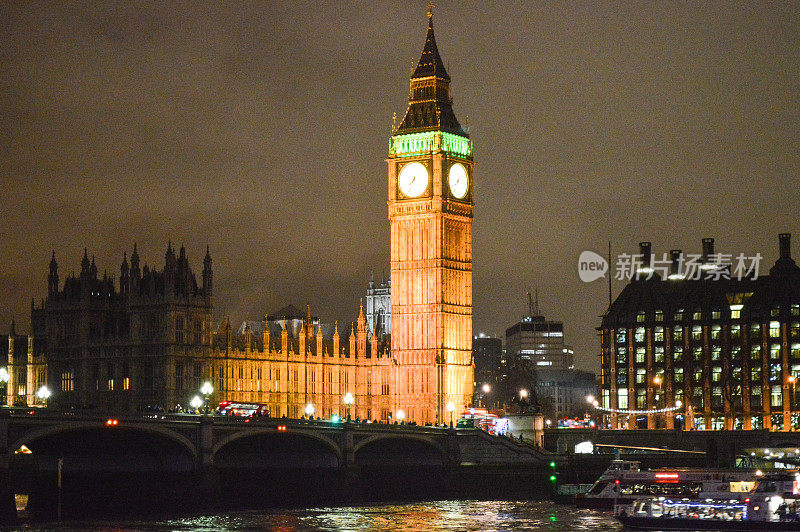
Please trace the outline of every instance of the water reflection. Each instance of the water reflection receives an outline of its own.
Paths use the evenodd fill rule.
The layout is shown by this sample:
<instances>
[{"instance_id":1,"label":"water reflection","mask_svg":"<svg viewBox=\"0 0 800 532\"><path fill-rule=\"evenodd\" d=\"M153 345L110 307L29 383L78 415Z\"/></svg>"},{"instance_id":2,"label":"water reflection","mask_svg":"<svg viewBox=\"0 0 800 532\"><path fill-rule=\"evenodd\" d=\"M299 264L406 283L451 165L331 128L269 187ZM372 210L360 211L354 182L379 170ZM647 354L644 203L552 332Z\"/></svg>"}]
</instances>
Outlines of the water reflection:
<instances>
[{"instance_id":1,"label":"water reflection","mask_svg":"<svg viewBox=\"0 0 800 532\"><path fill-rule=\"evenodd\" d=\"M234 512L159 521L91 522L73 523L68 526L28 526L25 530L94 530L213 531L270 530L284 532L327 531L407 531L411 530L430 531L436 530L451 531L548 530L552 531L569 530L622 530L622 526L608 514L590 510L578 510L571 506L555 505L548 501L437 501L428 502L364 506Z\"/></svg>"}]
</instances>

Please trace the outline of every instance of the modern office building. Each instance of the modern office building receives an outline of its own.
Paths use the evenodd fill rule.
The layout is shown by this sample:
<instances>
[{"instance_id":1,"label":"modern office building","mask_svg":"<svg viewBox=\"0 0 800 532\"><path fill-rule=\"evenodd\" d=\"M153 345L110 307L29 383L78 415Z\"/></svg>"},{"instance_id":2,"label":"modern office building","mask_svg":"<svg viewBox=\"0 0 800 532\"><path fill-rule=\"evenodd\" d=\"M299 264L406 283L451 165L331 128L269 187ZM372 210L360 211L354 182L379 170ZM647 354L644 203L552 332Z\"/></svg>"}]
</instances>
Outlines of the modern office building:
<instances>
[{"instance_id":1,"label":"modern office building","mask_svg":"<svg viewBox=\"0 0 800 532\"><path fill-rule=\"evenodd\" d=\"M686 267L691 261L679 250L672 250L668 269L659 274L655 270L650 242L641 242L637 273L610 306L601 322L601 394L599 404L613 427L682 427L701 429L743 429L796 430L800 428L795 391L796 382L800 375L800 268L791 257L789 233L779 236L779 258L766 275L742 275L734 254L714 253L714 239L703 239L703 253L691 269ZM630 411L675 408L672 412L644 415Z\"/></svg>"}]
</instances>

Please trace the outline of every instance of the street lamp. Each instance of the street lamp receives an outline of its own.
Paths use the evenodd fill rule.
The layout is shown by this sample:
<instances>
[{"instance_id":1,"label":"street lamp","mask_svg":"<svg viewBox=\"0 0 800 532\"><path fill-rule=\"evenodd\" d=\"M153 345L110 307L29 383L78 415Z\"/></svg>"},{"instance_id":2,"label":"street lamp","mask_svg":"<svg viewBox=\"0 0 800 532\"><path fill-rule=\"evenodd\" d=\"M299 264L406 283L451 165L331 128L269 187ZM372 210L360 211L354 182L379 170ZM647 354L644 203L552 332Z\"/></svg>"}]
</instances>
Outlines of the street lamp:
<instances>
[{"instance_id":1,"label":"street lamp","mask_svg":"<svg viewBox=\"0 0 800 532\"><path fill-rule=\"evenodd\" d=\"M528 390L526 389L521 389L519 393L520 397L523 399L527 398L529 394Z\"/></svg>"},{"instance_id":2,"label":"street lamp","mask_svg":"<svg viewBox=\"0 0 800 532\"><path fill-rule=\"evenodd\" d=\"M353 394L349 392L344 395L343 399L343 403L346 405L347 409L347 416L348 422L350 419L350 408L353 403L354 403L354 399Z\"/></svg>"},{"instance_id":3,"label":"street lamp","mask_svg":"<svg viewBox=\"0 0 800 532\"><path fill-rule=\"evenodd\" d=\"M203 396L206 407L210 410L210 406L209 401L211 394L213 394L214 389L212 385L209 381L205 381L201 387L200 392Z\"/></svg>"},{"instance_id":4,"label":"street lamp","mask_svg":"<svg viewBox=\"0 0 800 532\"><path fill-rule=\"evenodd\" d=\"M42 386L37 392L36 394L39 399L43 402L45 407L47 405L47 401L52 394L52 393L47 386Z\"/></svg>"},{"instance_id":5,"label":"street lamp","mask_svg":"<svg viewBox=\"0 0 800 532\"><path fill-rule=\"evenodd\" d=\"M659 375L653 376L653 384L658 387L656 392L655 403L655 408L658 409L660 404L661 392L662 379ZM654 417L654 425L657 429L660 416L656 414Z\"/></svg>"},{"instance_id":6,"label":"street lamp","mask_svg":"<svg viewBox=\"0 0 800 532\"><path fill-rule=\"evenodd\" d=\"M405 417L405 414L403 410L398 410L396 414L396 419L402 423Z\"/></svg>"},{"instance_id":7,"label":"street lamp","mask_svg":"<svg viewBox=\"0 0 800 532\"><path fill-rule=\"evenodd\" d=\"M315 413L315 408L313 404L312 403L308 403L305 407L305 414L310 417Z\"/></svg>"},{"instance_id":8,"label":"street lamp","mask_svg":"<svg viewBox=\"0 0 800 532\"><path fill-rule=\"evenodd\" d=\"M449 412L450 412L451 419L451 423L450 425L452 429L453 425L453 419L455 407L454 403L451 401L447 403L446 407Z\"/></svg>"},{"instance_id":9,"label":"street lamp","mask_svg":"<svg viewBox=\"0 0 800 532\"><path fill-rule=\"evenodd\" d=\"M590 394L585 397L587 405L586 410L586 417L589 417L588 406L589 405L594 405L595 401L596 401L594 396Z\"/></svg>"},{"instance_id":10,"label":"street lamp","mask_svg":"<svg viewBox=\"0 0 800 532\"><path fill-rule=\"evenodd\" d=\"M203 404L203 400L199 395L195 395L190 401L190 406L197 412L201 408Z\"/></svg>"},{"instance_id":11,"label":"street lamp","mask_svg":"<svg viewBox=\"0 0 800 532\"><path fill-rule=\"evenodd\" d=\"M488 383L484 383L481 388L483 393L482 399L483 401L483 405L481 406L488 407L488 402L486 399L486 395L488 395L491 391L491 387Z\"/></svg>"}]
</instances>

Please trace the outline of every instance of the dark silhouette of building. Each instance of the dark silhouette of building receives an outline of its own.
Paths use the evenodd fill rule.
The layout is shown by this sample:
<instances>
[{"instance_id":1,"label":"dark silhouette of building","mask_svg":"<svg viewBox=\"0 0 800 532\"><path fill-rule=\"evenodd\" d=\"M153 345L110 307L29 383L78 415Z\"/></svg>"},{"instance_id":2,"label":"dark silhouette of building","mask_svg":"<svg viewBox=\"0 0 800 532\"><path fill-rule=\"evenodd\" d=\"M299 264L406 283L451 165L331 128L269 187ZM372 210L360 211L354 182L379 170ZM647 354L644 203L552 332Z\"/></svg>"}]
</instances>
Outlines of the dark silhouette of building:
<instances>
[{"instance_id":1,"label":"dark silhouette of building","mask_svg":"<svg viewBox=\"0 0 800 532\"><path fill-rule=\"evenodd\" d=\"M503 348L501 339L481 334L473 338L473 356L475 367L475 378L474 401L476 406L491 407L498 403L500 389L499 384L502 371Z\"/></svg>"},{"instance_id":2,"label":"dark silhouette of building","mask_svg":"<svg viewBox=\"0 0 800 532\"><path fill-rule=\"evenodd\" d=\"M698 279L685 278L679 268L684 258L681 250L673 250L669 273L666 277L653 272L650 242L640 243L641 266L636 275L617 297L603 317L601 327L601 407L610 410L608 418L614 427L646 426L671 428L685 421L685 427L703 429L756 429L787 430L800 428L795 393L796 378L800 378L800 269L791 257L789 233L778 236L780 256L767 275L739 279L728 270L720 270L713 239L704 239L700 270L717 271L717 275L703 275ZM661 409L676 406L679 400L683 407L674 413L642 416L627 414L627 410Z\"/></svg>"},{"instance_id":3,"label":"dark silhouette of building","mask_svg":"<svg viewBox=\"0 0 800 532\"><path fill-rule=\"evenodd\" d=\"M38 308L32 307L31 322L38 351L47 361L48 382L54 388L52 402L60 406L97 407L120 411L129 411L149 407L169 407L186 400L175 392L175 369L187 366L198 367L201 375L211 348L212 331L213 283L212 260L207 249L201 283L197 282L182 246L177 257L170 243L166 251L164 267L160 272L146 264L140 268L140 259L135 244L129 264L126 253L120 267L119 282L105 274L100 278L94 259L84 252L79 277L67 276L62 287L59 281L58 266L54 252L50 264L47 297Z\"/></svg>"}]
</instances>

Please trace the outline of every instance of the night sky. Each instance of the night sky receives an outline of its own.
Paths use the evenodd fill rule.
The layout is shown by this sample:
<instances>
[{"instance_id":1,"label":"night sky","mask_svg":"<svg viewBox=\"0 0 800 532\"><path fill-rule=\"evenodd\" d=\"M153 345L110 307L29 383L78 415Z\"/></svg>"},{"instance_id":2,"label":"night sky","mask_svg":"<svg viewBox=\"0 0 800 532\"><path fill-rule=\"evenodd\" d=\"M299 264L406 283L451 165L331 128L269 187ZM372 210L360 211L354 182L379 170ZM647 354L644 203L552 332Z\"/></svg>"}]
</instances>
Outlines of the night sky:
<instances>
[{"instance_id":1,"label":"night sky","mask_svg":"<svg viewBox=\"0 0 800 532\"><path fill-rule=\"evenodd\" d=\"M259 319L290 302L328 321L354 319L372 270L377 280L389 270L386 159L393 114L406 112L409 71L423 49L426 27L426 2L225 2L70 4L10 1L0 4L0 330L5 332L13 317L28 332L30 297L44 298L50 251L55 248L62 278L78 269L84 246L110 275L118 276L122 255L137 243L142 260L161 269L168 240L185 245L197 278L207 243L214 259L217 320ZM796 2L609 2L605 3L438 1L434 18L438 45L452 79L455 115L468 126L475 146L474 331L498 335L526 313L525 291L538 286L543 314L564 321L567 341L575 346L579 366L596 369L599 344L594 332L608 301L604 281L584 285L577 276L577 258L582 250L636 252L640 240L652 240L656 255L673 248L699 253L701 237L716 237L717 251L765 255L764 270L777 258L777 233L794 232L794 256L800 256L800 29L800 5Z\"/></svg>"}]
</instances>

